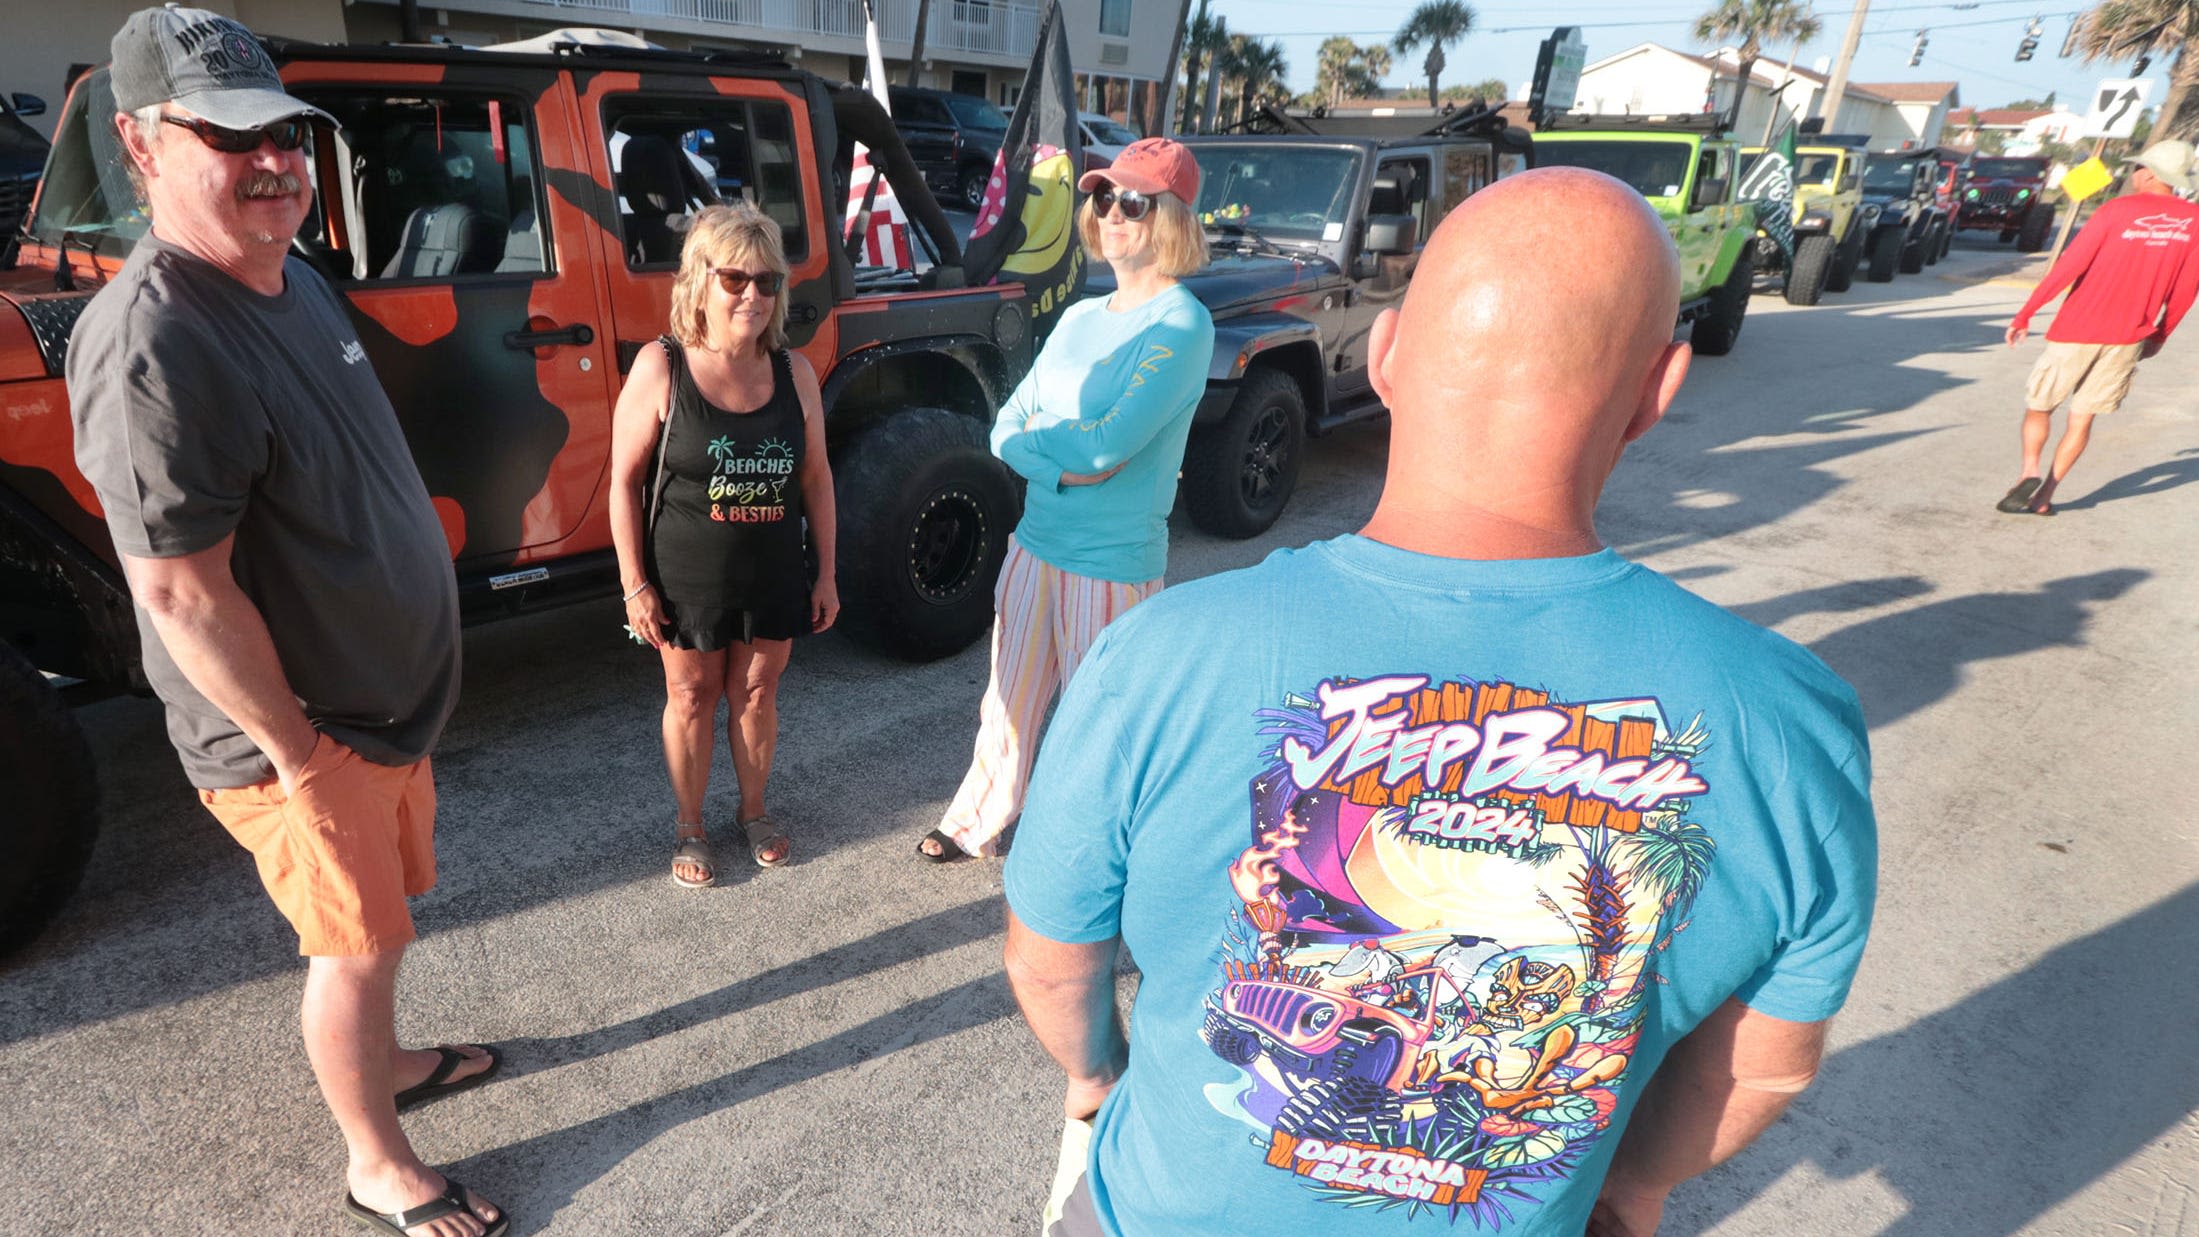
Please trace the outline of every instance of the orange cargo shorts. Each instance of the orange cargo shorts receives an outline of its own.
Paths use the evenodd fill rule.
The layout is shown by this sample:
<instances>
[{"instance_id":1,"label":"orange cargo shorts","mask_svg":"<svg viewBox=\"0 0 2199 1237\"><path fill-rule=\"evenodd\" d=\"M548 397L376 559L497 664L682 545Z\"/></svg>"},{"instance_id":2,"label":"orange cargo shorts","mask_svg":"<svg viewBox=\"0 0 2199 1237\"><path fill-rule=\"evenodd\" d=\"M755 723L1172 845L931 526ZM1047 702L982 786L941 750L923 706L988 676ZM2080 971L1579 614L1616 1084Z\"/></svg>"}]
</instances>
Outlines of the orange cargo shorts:
<instances>
[{"instance_id":1,"label":"orange cargo shorts","mask_svg":"<svg viewBox=\"0 0 2199 1237\"><path fill-rule=\"evenodd\" d=\"M299 935L302 956L354 956L399 950L416 937L406 899L431 889L435 880L433 829L436 799L429 759L396 768L373 763L323 733L299 775L295 794L285 796L278 779L246 787L199 791L203 804L255 859L261 880L274 903Z\"/></svg>"}]
</instances>

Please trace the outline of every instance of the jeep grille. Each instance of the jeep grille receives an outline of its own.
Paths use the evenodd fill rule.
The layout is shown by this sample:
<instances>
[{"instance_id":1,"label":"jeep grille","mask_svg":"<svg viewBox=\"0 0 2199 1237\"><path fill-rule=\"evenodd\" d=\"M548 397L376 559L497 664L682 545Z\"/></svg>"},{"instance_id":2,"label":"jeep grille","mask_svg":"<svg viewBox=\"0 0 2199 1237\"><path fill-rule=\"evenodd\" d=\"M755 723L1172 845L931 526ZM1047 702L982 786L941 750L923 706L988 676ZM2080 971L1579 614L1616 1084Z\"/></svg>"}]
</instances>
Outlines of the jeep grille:
<instances>
[{"instance_id":1,"label":"jeep grille","mask_svg":"<svg viewBox=\"0 0 2199 1237\"><path fill-rule=\"evenodd\" d=\"M1285 986L1245 984L1238 991L1236 1004L1239 1015L1284 1033L1295 1029L1299 1015L1315 999L1303 991Z\"/></svg>"}]
</instances>

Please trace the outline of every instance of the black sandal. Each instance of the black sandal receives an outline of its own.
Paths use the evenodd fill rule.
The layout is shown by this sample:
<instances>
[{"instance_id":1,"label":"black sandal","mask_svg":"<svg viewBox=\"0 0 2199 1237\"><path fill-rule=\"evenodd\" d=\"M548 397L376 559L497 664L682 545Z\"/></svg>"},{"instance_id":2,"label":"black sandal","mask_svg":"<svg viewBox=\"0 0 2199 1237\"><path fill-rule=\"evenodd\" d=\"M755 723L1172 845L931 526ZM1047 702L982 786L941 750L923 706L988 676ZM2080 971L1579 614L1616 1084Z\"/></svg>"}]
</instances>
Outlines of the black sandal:
<instances>
[{"instance_id":1,"label":"black sandal","mask_svg":"<svg viewBox=\"0 0 2199 1237\"><path fill-rule=\"evenodd\" d=\"M501 1052L493 1045L464 1045L482 1050L488 1058L488 1066L475 1073L450 1082L451 1075L458 1067L472 1059L448 1045L437 1045L434 1050L441 1056L438 1065L422 1082L398 1092L395 1097L396 1109L401 1112L474 1087L490 1080L497 1072L501 1063Z\"/></svg>"},{"instance_id":2,"label":"black sandal","mask_svg":"<svg viewBox=\"0 0 2199 1237\"><path fill-rule=\"evenodd\" d=\"M342 1210L361 1224L377 1232L404 1237L407 1229L416 1228L441 1217L457 1214L470 1215L486 1227L485 1237L503 1237L510 1229L510 1212L499 1209L499 1217L493 1223L473 1210L466 1201L466 1189L456 1180L445 1176L445 1190L437 1197L413 1207L389 1213L375 1212L360 1204L347 1190Z\"/></svg>"},{"instance_id":3,"label":"black sandal","mask_svg":"<svg viewBox=\"0 0 2199 1237\"><path fill-rule=\"evenodd\" d=\"M2043 477L2025 477L2009 489L2002 499L1996 503L1996 509L2002 513L2017 514L2026 512L2030 507L2032 498L2043 483Z\"/></svg>"},{"instance_id":4,"label":"black sandal","mask_svg":"<svg viewBox=\"0 0 2199 1237\"><path fill-rule=\"evenodd\" d=\"M916 849L919 857L932 864L944 864L962 861L974 857L960 847L952 838L935 828L920 841ZM925 843L936 843L940 849L936 854L926 849Z\"/></svg>"}]
</instances>

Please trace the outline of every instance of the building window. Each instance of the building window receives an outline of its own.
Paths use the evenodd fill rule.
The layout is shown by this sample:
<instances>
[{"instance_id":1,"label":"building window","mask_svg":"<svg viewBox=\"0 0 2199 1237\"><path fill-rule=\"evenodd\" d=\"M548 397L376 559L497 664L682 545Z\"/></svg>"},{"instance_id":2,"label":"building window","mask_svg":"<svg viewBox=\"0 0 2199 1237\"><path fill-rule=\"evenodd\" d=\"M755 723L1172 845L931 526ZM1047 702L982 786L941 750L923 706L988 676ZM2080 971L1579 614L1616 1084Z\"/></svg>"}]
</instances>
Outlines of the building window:
<instances>
[{"instance_id":1,"label":"building window","mask_svg":"<svg viewBox=\"0 0 2199 1237\"><path fill-rule=\"evenodd\" d=\"M1098 31L1102 36L1128 37L1130 33L1132 4L1134 0L1100 0Z\"/></svg>"}]
</instances>

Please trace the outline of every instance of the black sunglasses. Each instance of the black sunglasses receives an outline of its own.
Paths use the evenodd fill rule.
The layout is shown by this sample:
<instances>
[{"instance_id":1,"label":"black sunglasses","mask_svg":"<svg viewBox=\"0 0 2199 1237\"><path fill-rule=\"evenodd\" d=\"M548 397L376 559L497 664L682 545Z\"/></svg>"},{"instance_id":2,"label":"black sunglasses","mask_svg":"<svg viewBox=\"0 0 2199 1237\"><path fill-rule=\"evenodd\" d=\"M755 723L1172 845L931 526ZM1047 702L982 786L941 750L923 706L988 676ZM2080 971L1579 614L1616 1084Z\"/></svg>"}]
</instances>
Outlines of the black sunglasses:
<instances>
[{"instance_id":1,"label":"black sunglasses","mask_svg":"<svg viewBox=\"0 0 2199 1237\"><path fill-rule=\"evenodd\" d=\"M1142 221L1152 210L1154 198L1136 191L1104 183L1093 196L1095 216L1103 218L1113 209L1118 210L1121 217L1128 222Z\"/></svg>"},{"instance_id":2,"label":"black sunglasses","mask_svg":"<svg viewBox=\"0 0 2199 1237\"><path fill-rule=\"evenodd\" d=\"M161 118L164 122L188 129L208 148L225 154L246 154L256 152L264 142L271 142L278 151L288 152L297 150L304 144L308 131L308 123L300 119L280 120L259 128L235 129L215 124L202 118L165 114Z\"/></svg>"},{"instance_id":3,"label":"black sunglasses","mask_svg":"<svg viewBox=\"0 0 2199 1237\"><path fill-rule=\"evenodd\" d=\"M784 277L776 272L753 273L730 267L719 267L712 270L729 296L740 297L752 282L760 294L767 297L776 295L780 290Z\"/></svg>"}]
</instances>

